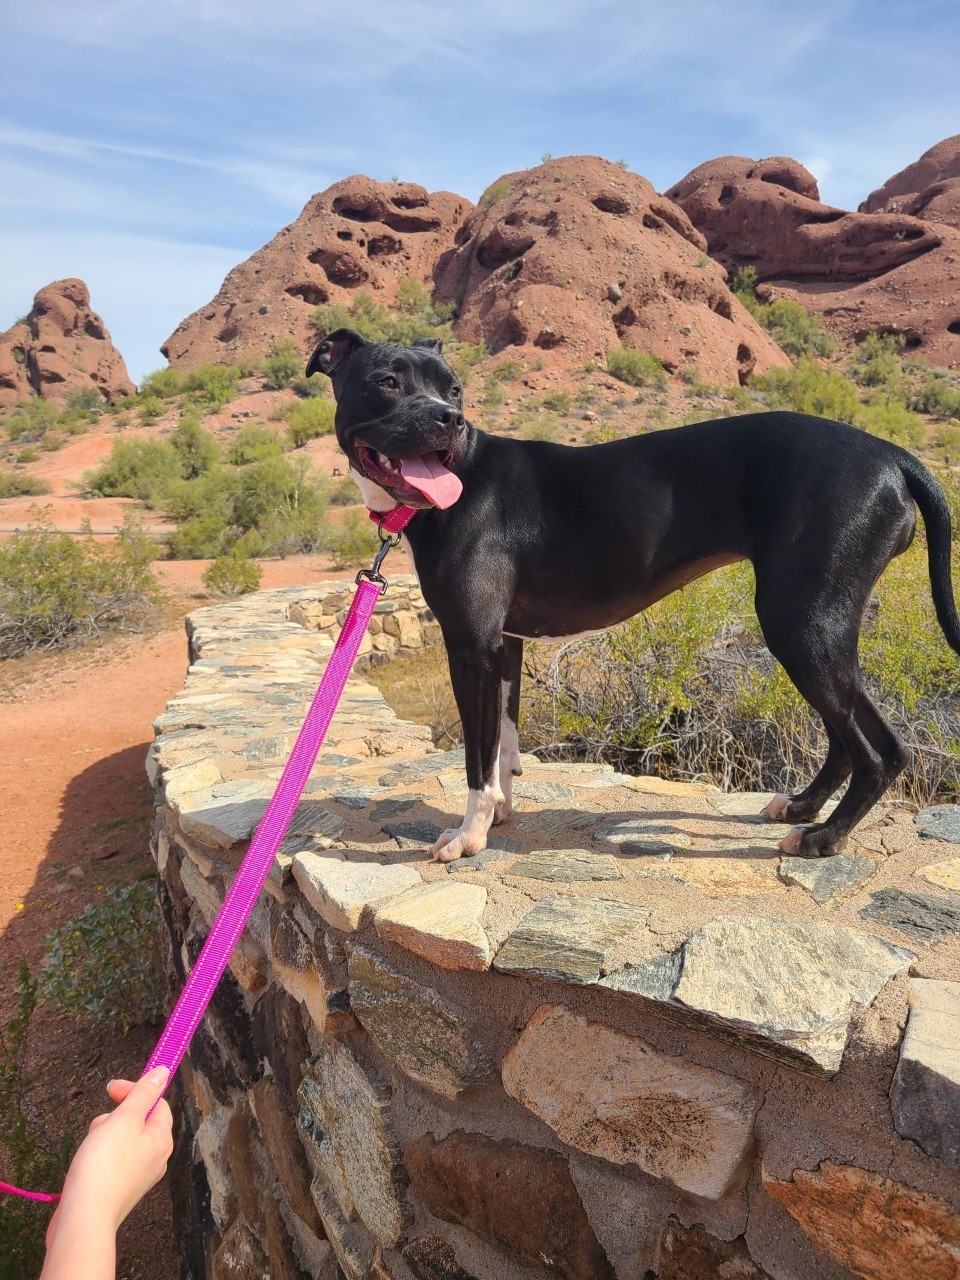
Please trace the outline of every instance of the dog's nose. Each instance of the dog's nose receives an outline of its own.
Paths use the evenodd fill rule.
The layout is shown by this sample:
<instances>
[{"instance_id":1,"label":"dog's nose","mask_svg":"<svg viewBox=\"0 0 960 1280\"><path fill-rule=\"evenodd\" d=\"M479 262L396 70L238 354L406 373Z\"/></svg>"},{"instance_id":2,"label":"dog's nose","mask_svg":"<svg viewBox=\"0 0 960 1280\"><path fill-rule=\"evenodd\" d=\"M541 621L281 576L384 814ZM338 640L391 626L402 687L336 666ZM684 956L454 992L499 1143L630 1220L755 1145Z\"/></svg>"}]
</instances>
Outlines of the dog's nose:
<instances>
[{"instance_id":1,"label":"dog's nose","mask_svg":"<svg viewBox=\"0 0 960 1280\"><path fill-rule=\"evenodd\" d=\"M461 411L455 407L443 404L445 405L436 405L433 410L433 416L436 423L440 426L449 429L451 429L463 422L463 416Z\"/></svg>"}]
</instances>

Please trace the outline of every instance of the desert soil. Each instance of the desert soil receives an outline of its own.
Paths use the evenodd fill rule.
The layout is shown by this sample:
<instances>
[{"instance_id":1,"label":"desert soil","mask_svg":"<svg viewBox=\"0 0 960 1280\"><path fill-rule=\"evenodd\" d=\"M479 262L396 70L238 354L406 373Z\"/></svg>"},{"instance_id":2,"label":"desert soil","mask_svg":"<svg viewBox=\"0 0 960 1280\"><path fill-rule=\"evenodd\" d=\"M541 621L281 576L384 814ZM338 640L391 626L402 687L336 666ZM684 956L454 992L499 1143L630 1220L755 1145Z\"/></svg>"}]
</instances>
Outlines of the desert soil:
<instances>
[{"instance_id":1,"label":"desert soil","mask_svg":"<svg viewBox=\"0 0 960 1280\"><path fill-rule=\"evenodd\" d=\"M182 685L187 665L183 615L207 602L199 581L206 562L160 562L154 567L171 595L158 625L148 633L110 638L103 646L0 663L0 1020L5 1021L15 1009L16 972L22 956L35 974L41 967L46 934L101 896L106 886L153 878L155 873L148 845L153 796L143 769L154 718ZM80 1138L92 1117L106 1108L105 1085L111 1077L137 1078L152 1048L159 1028L143 1027L113 1037L42 1005L34 1018L27 1072L33 1084L29 1099L52 1133L72 1129ZM121 1228L119 1276L134 1280L168 1280L179 1272L168 1198L162 1187L154 1191ZM262 563L264 588L338 577L323 556L306 556ZM37 1207L45 1221L50 1211Z\"/></svg>"}]
</instances>

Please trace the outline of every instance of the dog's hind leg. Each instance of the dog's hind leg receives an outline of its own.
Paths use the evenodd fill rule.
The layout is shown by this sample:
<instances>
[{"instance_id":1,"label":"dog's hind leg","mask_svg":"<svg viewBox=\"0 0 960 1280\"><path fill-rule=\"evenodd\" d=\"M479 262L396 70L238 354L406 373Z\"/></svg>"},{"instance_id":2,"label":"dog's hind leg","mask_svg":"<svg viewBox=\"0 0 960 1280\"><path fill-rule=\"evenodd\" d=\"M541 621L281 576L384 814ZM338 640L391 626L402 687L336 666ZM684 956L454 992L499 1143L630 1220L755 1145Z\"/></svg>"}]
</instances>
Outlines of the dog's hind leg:
<instances>
[{"instance_id":1,"label":"dog's hind leg","mask_svg":"<svg viewBox=\"0 0 960 1280\"><path fill-rule=\"evenodd\" d=\"M497 804L502 801L497 774L500 735L501 689L504 661L504 649L501 636L487 645L462 646L447 640L451 679L463 729L468 795L466 812L461 826L443 832L431 850L435 860L447 862L478 853L484 849Z\"/></svg>"},{"instance_id":2,"label":"dog's hind leg","mask_svg":"<svg viewBox=\"0 0 960 1280\"><path fill-rule=\"evenodd\" d=\"M499 755L499 782L502 799L496 804L494 823L504 822L512 812L512 777L521 775L518 729L523 642L519 637L504 636L504 656L501 686L501 709Z\"/></svg>"},{"instance_id":3,"label":"dog's hind leg","mask_svg":"<svg viewBox=\"0 0 960 1280\"><path fill-rule=\"evenodd\" d=\"M849 778L851 770L850 759L839 737L828 722L824 720L824 727L828 741L827 755L822 766L810 784L795 796L779 794L762 810L761 816L776 822L806 823L816 818L827 799Z\"/></svg>"}]
</instances>

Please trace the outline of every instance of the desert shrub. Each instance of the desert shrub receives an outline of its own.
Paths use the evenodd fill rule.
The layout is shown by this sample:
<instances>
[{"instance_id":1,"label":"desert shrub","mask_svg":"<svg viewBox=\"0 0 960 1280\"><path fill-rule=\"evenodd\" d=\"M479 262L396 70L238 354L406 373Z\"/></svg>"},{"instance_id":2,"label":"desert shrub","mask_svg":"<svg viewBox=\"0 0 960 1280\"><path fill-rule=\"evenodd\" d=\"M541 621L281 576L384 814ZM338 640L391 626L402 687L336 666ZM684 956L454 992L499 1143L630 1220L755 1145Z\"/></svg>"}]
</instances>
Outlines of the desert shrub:
<instances>
[{"instance_id":1,"label":"desert shrub","mask_svg":"<svg viewBox=\"0 0 960 1280\"><path fill-rule=\"evenodd\" d=\"M203 584L211 594L224 597L235 597L258 590L262 579L262 570L255 561L235 552L229 555L217 557L202 575Z\"/></svg>"},{"instance_id":2,"label":"desert shrub","mask_svg":"<svg viewBox=\"0 0 960 1280\"><path fill-rule=\"evenodd\" d=\"M561 424L553 417L546 413L541 413L521 421L519 433L522 438L528 440L554 442L558 441L561 433Z\"/></svg>"},{"instance_id":3,"label":"desert shrub","mask_svg":"<svg viewBox=\"0 0 960 1280\"><path fill-rule=\"evenodd\" d=\"M501 361L491 369L487 375L488 380L494 382L507 382L514 381L522 375L524 370L523 364L518 359L507 359Z\"/></svg>"},{"instance_id":4,"label":"desert shrub","mask_svg":"<svg viewBox=\"0 0 960 1280\"><path fill-rule=\"evenodd\" d=\"M4 989L16 995L16 1009L0 1028L0 1148L5 1153L4 1174L17 1185L33 1189L61 1188L75 1143L73 1131L69 1127L63 1136L55 1140L43 1126L28 1096L35 1084L27 1073L31 1021L39 1001L38 982L30 973L25 961L21 961L17 987L4 980ZM48 1216L39 1212L37 1204L11 1196L0 1196L0 1280L19 1280L38 1275L43 1263Z\"/></svg>"},{"instance_id":5,"label":"desert shrub","mask_svg":"<svg viewBox=\"0 0 960 1280\"><path fill-rule=\"evenodd\" d=\"M905 447L916 448L926 443L926 428L922 419L908 409L901 399L880 394L874 397L862 407L856 416L856 424L870 433Z\"/></svg>"},{"instance_id":6,"label":"desert shrub","mask_svg":"<svg viewBox=\"0 0 960 1280\"><path fill-rule=\"evenodd\" d=\"M763 391L768 408L788 409L850 423L855 421L861 409L860 399L855 386L841 373L825 368L810 358L802 358L790 369L775 368L762 375L751 379L751 387Z\"/></svg>"},{"instance_id":7,"label":"desert shrub","mask_svg":"<svg viewBox=\"0 0 960 1280\"><path fill-rule=\"evenodd\" d=\"M149 394L140 398L138 405L141 423L146 424L156 420L166 411L163 401L155 395Z\"/></svg>"},{"instance_id":8,"label":"desert shrub","mask_svg":"<svg viewBox=\"0 0 960 1280\"><path fill-rule=\"evenodd\" d=\"M471 372L475 365L485 358L488 353L485 343L481 341L475 344L445 339L444 357L463 385L467 384Z\"/></svg>"},{"instance_id":9,"label":"desert shrub","mask_svg":"<svg viewBox=\"0 0 960 1280\"><path fill-rule=\"evenodd\" d=\"M355 505L362 500L357 486L349 476L334 480L329 486L327 491L329 504L339 506L348 506Z\"/></svg>"},{"instance_id":10,"label":"desert shrub","mask_svg":"<svg viewBox=\"0 0 960 1280\"><path fill-rule=\"evenodd\" d=\"M88 414L101 414L106 408L104 398L94 386L90 385L76 388L69 393L66 402L68 410L73 413Z\"/></svg>"},{"instance_id":11,"label":"desert shrub","mask_svg":"<svg viewBox=\"0 0 960 1280\"><path fill-rule=\"evenodd\" d=\"M546 410L562 415L567 415L571 411L572 405L572 398L569 392L563 391L558 391L549 393L543 397L543 405Z\"/></svg>"},{"instance_id":12,"label":"desert shrub","mask_svg":"<svg viewBox=\"0 0 960 1280\"><path fill-rule=\"evenodd\" d=\"M509 197L512 193L512 186L504 179L500 179L486 188L479 198L478 205L482 208L488 208Z\"/></svg>"},{"instance_id":13,"label":"desert shrub","mask_svg":"<svg viewBox=\"0 0 960 1280\"><path fill-rule=\"evenodd\" d=\"M278 431L258 423L248 422L241 429L228 448L226 459L232 465L241 466L273 456L280 456L284 450L284 440Z\"/></svg>"},{"instance_id":14,"label":"desert shrub","mask_svg":"<svg viewBox=\"0 0 960 1280\"><path fill-rule=\"evenodd\" d=\"M184 393L189 393L194 403L205 413L217 412L233 399L237 392L240 375L239 370L234 366L208 364L200 365L186 373L183 378L181 389Z\"/></svg>"},{"instance_id":15,"label":"desert shrub","mask_svg":"<svg viewBox=\"0 0 960 1280\"><path fill-rule=\"evenodd\" d=\"M586 443L591 444L607 443L619 438L619 433L615 425L609 422L601 422L591 427L586 434Z\"/></svg>"},{"instance_id":16,"label":"desert shrub","mask_svg":"<svg viewBox=\"0 0 960 1280\"><path fill-rule=\"evenodd\" d=\"M95 470L85 475L84 483L88 491L104 496L137 498L153 508L163 505L172 484L183 478L180 455L170 442L154 439L139 440L115 440L108 458Z\"/></svg>"},{"instance_id":17,"label":"desert shrub","mask_svg":"<svg viewBox=\"0 0 960 1280\"><path fill-rule=\"evenodd\" d=\"M946 376L930 371L912 398L911 407L919 411L941 419L947 419L953 417L960 418L960 386L955 386Z\"/></svg>"},{"instance_id":18,"label":"desert shrub","mask_svg":"<svg viewBox=\"0 0 960 1280\"><path fill-rule=\"evenodd\" d=\"M898 354L905 342L901 335L871 333L854 349L849 362L851 376L862 386L874 388L884 388L893 394L903 383L903 370Z\"/></svg>"},{"instance_id":19,"label":"desert shrub","mask_svg":"<svg viewBox=\"0 0 960 1280\"><path fill-rule=\"evenodd\" d=\"M327 384L325 378L314 374L309 378L301 371L289 382L289 387L298 396L304 399L321 398L327 396Z\"/></svg>"},{"instance_id":20,"label":"desert shrub","mask_svg":"<svg viewBox=\"0 0 960 1280\"><path fill-rule=\"evenodd\" d=\"M57 531L42 518L22 531L19 537L0 545L0 657L16 657L36 649L47 650L80 640L101 637L104 631L138 629L159 597L159 587L149 568L157 549L133 517L127 516L118 537L110 544L97 544L87 523L80 539Z\"/></svg>"},{"instance_id":21,"label":"desert shrub","mask_svg":"<svg viewBox=\"0 0 960 1280\"><path fill-rule=\"evenodd\" d=\"M331 528L328 534L326 545L337 569L351 569L369 563L377 550L378 544L375 526L364 511L352 511L345 514L344 519Z\"/></svg>"},{"instance_id":22,"label":"desert shrub","mask_svg":"<svg viewBox=\"0 0 960 1280\"><path fill-rule=\"evenodd\" d=\"M802 305L790 299L781 299L769 304L758 305L754 311L755 316L762 327L769 331L782 350L793 359L815 356L828 356L835 351L835 342L818 319L806 311Z\"/></svg>"},{"instance_id":23,"label":"desert shrub","mask_svg":"<svg viewBox=\"0 0 960 1280\"><path fill-rule=\"evenodd\" d=\"M666 384L666 374L661 361L651 354L632 348L616 346L607 350L607 367L612 376L632 386L640 387L650 384L661 386Z\"/></svg>"},{"instance_id":24,"label":"desert shrub","mask_svg":"<svg viewBox=\"0 0 960 1280\"><path fill-rule=\"evenodd\" d=\"M12 415L8 416L3 426L11 441L34 442L41 441L47 432L59 425L61 414L53 403L36 397L19 401Z\"/></svg>"},{"instance_id":25,"label":"desert shrub","mask_svg":"<svg viewBox=\"0 0 960 1280\"><path fill-rule=\"evenodd\" d=\"M765 648L752 607L753 574L745 563L702 579L604 636L569 643L550 655L534 646L527 658L534 686L523 727L524 742L550 757L604 760L633 772L710 779L727 788L793 791L810 781L826 750L818 719ZM956 660L938 629L930 600L925 548L921 540L891 564L878 586L879 610L864 628L860 656L871 693L902 738L917 749L897 790L920 803L960 787L956 742L960 739L960 680Z\"/></svg>"},{"instance_id":26,"label":"desert shrub","mask_svg":"<svg viewBox=\"0 0 960 1280\"><path fill-rule=\"evenodd\" d=\"M44 966L39 979L40 997L64 1011L110 1031L125 1032L135 1026L156 1021L162 1011L164 989L157 950L156 896L151 886L136 885L107 887L100 902L89 906L48 936Z\"/></svg>"},{"instance_id":27,"label":"desert shrub","mask_svg":"<svg viewBox=\"0 0 960 1280\"><path fill-rule=\"evenodd\" d=\"M16 461L21 464L30 464L39 460L41 456L40 451L32 446L26 446L18 451L16 457Z\"/></svg>"},{"instance_id":28,"label":"desert shrub","mask_svg":"<svg viewBox=\"0 0 960 1280\"><path fill-rule=\"evenodd\" d=\"M287 339L274 343L263 361L263 369L266 387L274 389L285 389L297 375L303 373L304 361L292 340Z\"/></svg>"},{"instance_id":29,"label":"desert shrub","mask_svg":"<svg viewBox=\"0 0 960 1280\"><path fill-rule=\"evenodd\" d=\"M148 396L161 399L169 399L180 393L182 389L182 379L178 370L172 367L156 370L145 375L140 385L140 396Z\"/></svg>"},{"instance_id":30,"label":"desert shrub","mask_svg":"<svg viewBox=\"0 0 960 1280\"><path fill-rule=\"evenodd\" d=\"M298 400L282 407L280 419L287 422L287 437L294 448L301 448L310 440L333 432L336 409L335 403L331 400L316 398L308 400Z\"/></svg>"},{"instance_id":31,"label":"desert shrub","mask_svg":"<svg viewBox=\"0 0 960 1280\"><path fill-rule=\"evenodd\" d=\"M758 281L756 269L750 265L739 268L732 278L729 283L729 289L747 309L754 313L759 305L756 295L756 288Z\"/></svg>"},{"instance_id":32,"label":"desert shrub","mask_svg":"<svg viewBox=\"0 0 960 1280\"><path fill-rule=\"evenodd\" d=\"M944 424L937 429L933 443L933 447L942 460L948 463L954 463L960 459L960 422L954 420Z\"/></svg>"},{"instance_id":33,"label":"desert shrub","mask_svg":"<svg viewBox=\"0 0 960 1280\"><path fill-rule=\"evenodd\" d=\"M0 470L0 499L23 496L36 496L51 493L51 486L43 479L14 471L6 471Z\"/></svg>"},{"instance_id":34,"label":"desert shrub","mask_svg":"<svg viewBox=\"0 0 960 1280\"><path fill-rule=\"evenodd\" d=\"M179 458L181 478L190 480L210 470L219 460L220 450L215 436L201 425L199 415L191 409L185 412L176 428L170 437L170 443Z\"/></svg>"}]
</instances>

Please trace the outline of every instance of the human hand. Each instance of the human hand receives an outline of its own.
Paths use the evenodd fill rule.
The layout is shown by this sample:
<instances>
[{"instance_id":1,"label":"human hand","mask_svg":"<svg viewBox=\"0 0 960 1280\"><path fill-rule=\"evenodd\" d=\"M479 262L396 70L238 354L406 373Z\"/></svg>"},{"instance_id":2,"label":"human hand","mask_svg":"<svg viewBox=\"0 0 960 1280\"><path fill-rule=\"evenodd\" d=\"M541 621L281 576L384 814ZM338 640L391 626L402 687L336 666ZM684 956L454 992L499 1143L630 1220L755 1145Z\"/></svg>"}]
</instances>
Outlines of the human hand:
<instances>
[{"instance_id":1,"label":"human hand","mask_svg":"<svg viewBox=\"0 0 960 1280\"><path fill-rule=\"evenodd\" d=\"M105 1223L114 1232L134 1206L162 1177L173 1149L172 1112L161 1096L169 1075L167 1068L159 1066L137 1081L113 1080L107 1087L109 1098L120 1104L114 1111L96 1117L89 1126L88 1135L79 1148L69 1168L58 1208L48 1227L47 1244L51 1247L66 1216L92 1215L98 1223Z\"/></svg>"}]
</instances>

